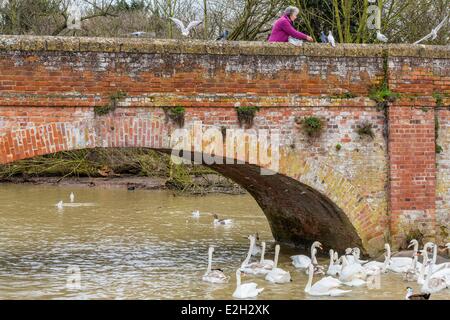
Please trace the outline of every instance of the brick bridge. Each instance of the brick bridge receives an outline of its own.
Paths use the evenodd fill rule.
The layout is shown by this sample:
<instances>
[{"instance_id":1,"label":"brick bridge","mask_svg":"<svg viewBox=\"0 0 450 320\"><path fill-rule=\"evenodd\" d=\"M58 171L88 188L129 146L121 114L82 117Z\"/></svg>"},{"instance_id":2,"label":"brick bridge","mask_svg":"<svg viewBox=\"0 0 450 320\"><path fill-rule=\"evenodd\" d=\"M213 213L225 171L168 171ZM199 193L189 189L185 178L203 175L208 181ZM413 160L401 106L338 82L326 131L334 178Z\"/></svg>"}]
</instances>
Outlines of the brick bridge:
<instances>
[{"instance_id":1,"label":"brick bridge","mask_svg":"<svg viewBox=\"0 0 450 320\"><path fill-rule=\"evenodd\" d=\"M317 238L329 247L341 249L360 244L371 254L376 254L386 240L398 245L411 232L419 231L427 237L447 237L445 230L449 223L450 195L450 51L448 47L400 45L341 45L336 48L315 44L293 47L287 44L191 42L126 39L71 38L2 36L0 40L0 163L9 163L17 160L60 151L99 147L145 147L169 152L170 136L178 126L166 117L167 108L181 106L185 108L184 127L188 128L195 121L220 128L238 128L237 106L259 106L252 129L279 129L281 134L280 171L275 175L261 176L257 165L224 164L211 166L243 186L257 201L266 215L275 238L280 241L306 245ZM315 116L325 120L325 128L317 138L309 138L297 123L306 116ZM387 82L391 91L402 95L382 107L369 97L369 89L378 87ZM373 126L373 139L357 133L356 127L366 122ZM107 106L116 106L102 116L95 112Z\"/></svg>"}]
</instances>

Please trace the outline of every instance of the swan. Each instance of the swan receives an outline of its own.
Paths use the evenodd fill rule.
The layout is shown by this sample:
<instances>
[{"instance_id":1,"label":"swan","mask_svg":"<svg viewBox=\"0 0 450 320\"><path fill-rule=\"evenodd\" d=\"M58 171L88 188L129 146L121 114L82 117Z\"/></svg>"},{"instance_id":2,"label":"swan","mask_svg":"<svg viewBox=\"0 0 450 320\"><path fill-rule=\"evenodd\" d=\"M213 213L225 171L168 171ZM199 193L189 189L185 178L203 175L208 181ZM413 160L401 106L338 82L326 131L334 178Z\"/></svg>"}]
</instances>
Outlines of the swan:
<instances>
[{"instance_id":1,"label":"swan","mask_svg":"<svg viewBox=\"0 0 450 320\"><path fill-rule=\"evenodd\" d=\"M364 280L367 276L365 269L360 265L356 263L352 264L348 264L348 262L345 256L341 256L342 265L342 269L339 275L339 280L344 284L351 286L360 286L366 284ZM359 281L363 279L363 282Z\"/></svg>"},{"instance_id":2,"label":"swan","mask_svg":"<svg viewBox=\"0 0 450 320\"><path fill-rule=\"evenodd\" d=\"M405 257L391 257L391 249L389 243L384 246L386 247L387 255L389 262L387 269L396 273L403 273L407 271L409 269L413 262L413 258Z\"/></svg>"},{"instance_id":3,"label":"swan","mask_svg":"<svg viewBox=\"0 0 450 320\"><path fill-rule=\"evenodd\" d=\"M403 278L405 281L414 282L418 280L419 273L418 268L422 267L421 266L421 265L418 261L418 250L419 244L417 240L413 238L408 246L409 249L412 245L413 247L413 261L411 265L408 270L406 270L403 274Z\"/></svg>"},{"instance_id":4,"label":"swan","mask_svg":"<svg viewBox=\"0 0 450 320\"><path fill-rule=\"evenodd\" d=\"M272 270L266 275L265 280L270 282L273 283L279 283L277 284L287 283L291 282L291 277L289 272L277 267L280 249L280 245L277 244L275 248L275 253L274 264Z\"/></svg>"},{"instance_id":5,"label":"swan","mask_svg":"<svg viewBox=\"0 0 450 320\"><path fill-rule=\"evenodd\" d=\"M314 267L311 263L308 268L309 268L308 282L304 290L308 294L314 296L341 296L347 293L351 292L351 290L342 290L337 288L341 285L340 281L332 277L327 277L322 279L318 281L312 285L312 282L314 274Z\"/></svg>"},{"instance_id":6,"label":"swan","mask_svg":"<svg viewBox=\"0 0 450 320\"><path fill-rule=\"evenodd\" d=\"M253 298L259 295L264 289L265 288L257 288L257 284L253 282L241 284L241 272L239 268L236 272L236 279L237 285L235 290L232 296L239 299Z\"/></svg>"},{"instance_id":7,"label":"swan","mask_svg":"<svg viewBox=\"0 0 450 320\"><path fill-rule=\"evenodd\" d=\"M71 192L70 195L70 202L73 203L75 199L75 196L73 192Z\"/></svg>"},{"instance_id":8,"label":"swan","mask_svg":"<svg viewBox=\"0 0 450 320\"><path fill-rule=\"evenodd\" d=\"M388 246L388 244L385 244L384 251L385 249L385 261L383 262L375 261L371 261L367 263L363 266L366 271L369 274L373 274L371 273L376 272L380 271L384 273L388 272L387 271L387 267L389 263L389 258L387 254Z\"/></svg>"},{"instance_id":9,"label":"swan","mask_svg":"<svg viewBox=\"0 0 450 320\"><path fill-rule=\"evenodd\" d=\"M256 256L260 254L261 254L262 250L262 248L256 244L256 241L260 241L259 236L258 231L255 235L255 239L256 239L254 247L252 251L252 256Z\"/></svg>"},{"instance_id":10,"label":"swan","mask_svg":"<svg viewBox=\"0 0 450 320\"><path fill-rule=\"evenodd\" d=\"M329 266L327 271L327 275L333 276L337 276L340 272L342 268L340 264L335 264L335 253L333 249L330 249L329 253L330 255L330 261Z\"/></svg>"},{"instance_id":11,"label":"swan","mask_svg":"<svg viewBox=\"0 0 450 320\"><path fill-rule=\"evenodd\" d=\"M347 248L345 251L345 252L344 256L346 257L348 264L352 264L355 263L355 259L353 253L353 249L351 248Z\"/></svg>"},{"instance_id":12,"label":"swan","mask_svg":"<svg viewBox=\"0 0 450 320\"><path fill-rule=\"evenodd\" d=\"M224 283L228 283L230 277L225 275L223 271L218 269L212 270L212 256L214 251L214 247L210 246L208 250L208 265L206 273L203 275L202 280L206 282L223 284Z\"/></svg>"},{"instance_id":13,"label":"swan","mask_svg":"<svg viewBox=\"0 0 450 320\"><path fill-rule=\"evenodd\" d=\"M431 266L433 274L441 270L445 270L446 268L450 268L450 263L446 263L436 264L437 260L437 256L438 246L435 244L431 242L430 242L426 244L428 244L433 247L433 254Z\"/></svg>"},{"instance_id":14,"label":"swan","mask_svg":"<svg viewBox=\"0 0 450 320\"><path fill-rule=\"evenodd\" d=\"M262 242L262 249L260 261L257 264L256 262L248 264L242 269L240 270L244 272L244 273L256 275L265 275L271 271L273 267L275 261L264 259L266 244L265 242Z\"/></svg>"},{"instance_id":15,"label":"swan","mask_svg":"<svg viewBox=\"0 0 450 320\"><path fill-rule=\"evenodd\" d=\"M316 248L318 248L322 249L322 244L317 241L312 244L311 249L311 257L309 257L305 255L298 255L292 256L290 257L295 268L300 269L307 269L311 263L316 264L317 264L317 261L315 257L315 253L317 252Z\"/></svg>"},{"instance_id":16,"label":"swan","mask_svg":"<svg viewBox=\"0 0 450 320\"><path fill-rule=\"evenodd\" d=\"M215 226L226 225L230 225L234 222L233 221L232 219L219 219L217 214L214 214L214 219L213 223Z\"/></svg>"},{"instance_id":17,"label":"swan","mask_svg":"<svg viewBox=\"0 0 450 320\"><path fill-rule=\"evenodd\" d=\"M194 211L192 213L192 217L195 218L199 218L200 217L200 213L199 210Z\"/></svg>"},{"instance_id":18,"label":"swan","mask_svg":"<svg viewBox=\"0 0 450 320\"><path fill-rule=\"evenodd\" d=\"M361 253L360 248L356 247L354 248L353 248L352 252L354 257L355 263L364 264L368 262L368 260L360 260L360 255Z\"/></svg>"},{"instance_id":19,"label":"swan","mask_svg":"<svg viewBox=\"0 0 450 320\"><path fill-rule=\"evenodd\" d=\"M243 261L239 270L244 273L249 274L257 274L261 272L262 272L263 266L256 262L250 263L250 260L252 255L252 251L255 244L256 239L254 235L249 235L248 238L250 241L250 246L246 257L244 261Z\"/></svg>"},{"instance_id":20,"label":"swan","mask_svg":"<svg viewBox=\"0 0 450 320\"><path fill-rule=\"evenodd\" d=\"M262 247L260 262L259 263L265 268L270 270L271 269L272 269L274 265L274 261L272 260L265 259L265 256L266 242L263 242L261 243Z\"/></svg>"},{"instance_id":21,"label":"swan","mask_svg":"<svg viewBox=\"0 0 450 320\"><path fill-rule=\"evenodd\" d=\"M447 288L447 284L446 280L444 276L438 276L432 277L432 269L429 265L428 271L428 274L421 288L421 292L424 293L436 293L446 288ZM433 262L428 262L428 264L431 264Z\"/></svg>"}]
</instances>

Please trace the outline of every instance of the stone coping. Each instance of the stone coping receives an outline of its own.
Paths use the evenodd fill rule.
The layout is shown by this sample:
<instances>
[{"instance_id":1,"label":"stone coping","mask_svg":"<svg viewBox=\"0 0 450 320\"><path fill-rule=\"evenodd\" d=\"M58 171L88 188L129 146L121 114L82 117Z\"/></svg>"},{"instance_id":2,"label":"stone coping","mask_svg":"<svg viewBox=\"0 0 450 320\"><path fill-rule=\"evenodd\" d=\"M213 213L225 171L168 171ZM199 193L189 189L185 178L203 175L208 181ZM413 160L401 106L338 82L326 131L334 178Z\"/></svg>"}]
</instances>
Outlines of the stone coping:
<instances>
[{"instance_id":1,"label":"stone coping","mask_svg":"<svg viewBox=\"0 0 450 320\"><path fill-rule=\"evenodd\" d=\"M186 54L232 55L293 56L303 55L308 56L343 57L381 57L385 53L394 57L412 57L450 59L450 46L413 45L409 44L339 44L334 48L328 45L313 43L305 43L300 47L296 47L288 43L277 43L238 41L227 41L223 42L211 41L135 38L111 38L77 37L29 36L16 36L0 35L0 51L51 51L74 52L135 53Z\"/></svg>"}]
</instances>

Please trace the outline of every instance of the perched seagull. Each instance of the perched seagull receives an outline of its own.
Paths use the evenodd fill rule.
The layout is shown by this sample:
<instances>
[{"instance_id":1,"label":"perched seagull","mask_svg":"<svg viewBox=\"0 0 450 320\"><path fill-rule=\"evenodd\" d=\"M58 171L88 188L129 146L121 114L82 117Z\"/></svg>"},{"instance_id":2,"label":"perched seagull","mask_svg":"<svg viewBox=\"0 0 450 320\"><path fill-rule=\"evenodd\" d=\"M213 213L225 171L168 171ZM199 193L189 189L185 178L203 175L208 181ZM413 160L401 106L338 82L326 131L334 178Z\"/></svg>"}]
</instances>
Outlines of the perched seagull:
<instances>
[{"instance_id":1,"label":"perched seagull","mask_svg":"<svg viewBox=\"0 0 450 320\"><path fill-rule=\"evenodd\" d=\"M134 32L127 34L135 37L140 37L146 34L146 32L140 31L136 31L138 32Z\"/></svg>"},{"instance_id":2,"label":"perched seagull","mask_svg":"<svg viewBox=\"0 0 450 320\"><path fill-rule=\"evenodd\" d=\"M203 23L203 21L196 20L189 23L187 27L184 26L183 22L178 19L171 17L169 18L174 22L181 32L183 36L188 37L191 30L196 27Z\"/></svg>"},{"instance_id":3,"label":"perched seagull","mask_svg":"<svg viewBox=\"0 0 450 320\"><path fill-rule=\"evenodd\" d=\"M229 35L229 31L227 30L224 31L224 32L220 34L220 36L215 40L218 41L223 41L227 40Z\"/></svg>"},{"instance_id":4,"label":"perched seagull","mask_svg":"<svg viewBox=\"0 0 450 320\"><path fill-rule=\"evenodd\" d=\"M438 33L443 26L447 23L449 19L449 15L447 15L438 26L437 26L427 35L421 39L414 43L415 44L419 44L422 42L430 39L435 40L437 37Z\"/></svg>"},{"instance_id":5,"label":"perched seagull","mask_svg":"<svg viewBox=\"0 0 450 320\"><path fill-rule=\"evenodd\" d=\"M73 192L71 192L70 197L70 202L73 203L75 199L75 196Z\"/></svg>"},{"instance_id":6,"label":"perched seagull","mask_svg":"<svg viewBox=\"0 0 450 320\"><path fill-rule=\"evenodd\" d=\"M388 38L379 31L381 30L377 30L377 40L379 40L381 42L386 42L384 43L388 42Z\"/></svg>"},{"instance_id":7,"label":"perched seagull","mask_svg":"<svg viewBox=\"0 0 450 320\"><path fill-rule=\"evenodd\" d=\"M328 42L330 43L332 47L335 47L336 46L334 37L331 30L330 32L329 30L329 34L327 38Z\"/></svg>"},{"instance_id":8,"label":"perched seagull","mask_svg":"<svg viewBox=\"0 0 450 320\"><path fill-rule=\"evenodd\" d=\"M321 31L321 33L320 38L322 43L328 43L328 41L327 37L323 31Z\"/></svg>"}]
</instances>

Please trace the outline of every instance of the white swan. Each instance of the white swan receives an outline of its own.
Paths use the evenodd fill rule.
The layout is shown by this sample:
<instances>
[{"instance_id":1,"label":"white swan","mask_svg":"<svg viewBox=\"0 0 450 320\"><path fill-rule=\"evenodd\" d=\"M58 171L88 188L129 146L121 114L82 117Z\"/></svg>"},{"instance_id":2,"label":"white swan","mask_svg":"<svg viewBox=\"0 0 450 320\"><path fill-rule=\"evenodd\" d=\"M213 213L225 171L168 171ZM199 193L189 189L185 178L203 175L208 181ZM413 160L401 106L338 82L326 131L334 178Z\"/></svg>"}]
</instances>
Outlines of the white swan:
<instances>
[{"instance_id":1,"label":"white swan","mask_svg":"<svg viewBox=\"0 0 450 320\"><path fill-rule=\"evenodd\" d=\"M349 264L345 256L341 256L342 267L341 271L339 275L339 280L344 284L351 286L359 286L365 284L365 281L363 284L360 280L366 280L367 274L365 270L360 264L355 263Z\"/></svg>"},{"instance_id":2,"label":"white swan","mask_svg":"<svg viewBox=\"0 0 450 320\"><path fill-rule=\"evenodd\" d=\"M265 280L266 280L272 283L282 284L283 283L287 283L291 282L291 277L289 272L277 267L280 249L280 246L277 244L275 248L275 253L274 264L272 270L266 275Z\"/></svg>"},{"instance_id":3,"label":"white swan","mask_svg":"<svg viewBox=\"0 0 450 320\"><path fill-rule=\"evenodd\" d=\"M200 217L200 213L199 210L194 211L192 213L192 217L195 218L199 218Z\"/></svg>"},{"instance_id":4,"label":"white swan","mask_svg":"<svg viewBox=\"0 0 450 320\"><path fill-rule=\"evenodd\" d=\"M376 273L379 271L383 272L383 273L387 272L387 267L389 263L389 258L387 254L388 248L388 244L385 244L384 251L385 249L385 258L384 262L372 261L370 261L363 266L367 273L367 274L371 274Z\"/></svg>"},{"instance_id":5,"label":"white swan","mask_svg":"<svg viewBox=\"0 0 450 320\"><path fill-rule=\"evenodd\" d=\"M252 251L256 240L254 235L249 235L248 238L250 241L250 246L246 257L244 261L243 261L239 270L244 273L249 274L253 274L255 275L262 271L263 266L256 262L250 263L250 260L252 256Z\"/></svg>"},{"instance_id":6,"label":"white swan","mask_svg":"<svg viewBox=\"0 0 450 320\"><path fill-rule=\"evenodd\" d=\"M322 249L322 246L320 242L317 241L312 244L311 249L311 257L309 257L305 255L298 255L292 256L290 257L292 261L293 266L298 269L307 269L311 263L316 264L317 264L317 261L315 257L317 251L316 247Z\"/></svg>"},{"instance_id":7,"label":"white swan","mask_svg":"<svg viewBox=\"0 0 450 320\"><path fill-rule=\"evenodd\" d=\"M438 246L435 244L431 242L430 242L426 244L428 244L433 247L433 254L430 266L432 268L432 272L433 274L440 271L441 270L445 270L446 268L450 268L450 263L446 263L436 264L437 260L437 256Z\"/></svg>"},{"instance_id":8,"label":"white swan","mask_svg":"<svg viewBox=\"0 0 450 320\"><path fill-rule=\"evenodd\" d=\"M214 219L213 224L216 226L226 225L230 225L234 222L233 221L232 219L219 219L217 214L214 214Z\"/></svg>"},{"instance_id":9,"label":"white swan","mask_svg":"<svg viewBox=\"0 0 450 320\"><path fill-rule=\"evenodd\" d=\"M256 242L259 241L259 236L258 231L255 235L255 240L256 238L255 244L252 251L252 256L256 256L260 254L261 254L262 250L263 249L259 246L258 246Z\"/></svg>"},{"instance_id":10,"label":"white swan","mask_svg":"<svg viewBox=\"0 0 450 320\"><path fill-rule=\"evenodd\" d=\"M355 263L358 263L362 265L368 262L368 260L360 260L361 251L360 248L356 247L354 248L353 248L352 252L354 257Z\"/></svg>"},{"instance_id":11,"label":"white swan","mask_svg":"<svg viewBox=\"0 0 450 320\"><path fill-rule=\"evenodd\" d=\"M333 276L337 276L340 272L342 267L341 266L340 264L335 264L335 253L333 249L330 249L329 253L330 255L330 261L329 266L327 271L327 275Z\"/></svg>"},{"instance_id":12,"label":"white swan","mask_svg":"<svg viewBox=\"0 0 450 320\"><path fill-rule=\"evenodd\" d=\"M208 250L208 265L206 273L203 275L202 280L206 282L223 284L224 283L228 283L230 277L225 275L223 271L218 269L214 270L212 270L212 256L214 251L214 247L210 246Z\"/></svg>"},{"instance_id":13,"label":"white swan","mask_svg":"<svg viewBox=\"0 0 450 320\"><path fill-rule=\"evenodd\" d=\"M69 198L70 196L70 202L73 203L75 199L75 196L73 192L71 192Z\"/></svg>"},{"instance_id":14,"label":"white swan","mask_svg":"<svg viewBox=\"0 0 450 320\"><path fill-rule=\"evenodd\" d=\"M341 296L352 291L350 290L342 290L337 288L341 285L340 281L332 277L327 277L322 279L318 281L312 285L312 282L314 274L314 268L313 264L309 264L309 270L308 281L306 286L304 290L307 294L314 296Z\"/></svg>"},{"instance_id":15,"label":"white swan","mask_svg":"<svg viewBox=\"0 0 450 320\"><path fill-rule=\"evenodd\" d=\"M403 274L403 278L405 281L414 282L418 280L419 272L421 265L418 261L418 250L419 244L417 240L413 238L408 246L409 249L412 245L413 247L413 261L411 265Z\"/></svg>"},{"instance_id":16,"label":"white swan","mask_svg":"<svg viewBox=\"0 0 450 320\"><path fill-rule=\"evenodd\" d=\"M421 288L421 292L424 293L436 293L446 288L447 288L447 284L445 276L432 276L432 269L429 265L428 271L428 275L425 280ZM430 265L433 262L429 262Z\"/></svg>"},{"instance_id":17,"label":"white swan","mask_svg":"<svg viewBox=\"0 0 450 320\"><path fill-rule=\"evenodd\" d=\"M248 283L245 283L241 284L241 271L238 269L236 272L236 277L237 285L232 297L240 299L253 298L259 295L264 289L265 288L257 288L257 284L252 282Z\"/></svg>"},{"instance_id":18,"label":"white swan","mask_svg":"<svg viewBox=\"0 0 450 320\"><path fill-rule=\"evenodd\" d=\"M346 257L348 264L352 264L355 263L355 257L354 259L353 249L351 248L347 248L345 251L345 252L344 256Z\"/></svg>"},{"instance_id":19,"label":"white swan","mask_svg":"<svg viewBox=\"0 0 450 320\"><path fill-rule=\"evenodd\" d=\"M386 244L387 256L389 260L389 265L388 263L387 269L393 272L398 273L403 273L407 271L409 269L413 262L413 258L405 257L391 257L391 249L389 244Z\"/></svg>"},{"instance_id":20,"label":"white swan","mask_svg":"<svg viewBox=\"0 0 450 320\"><path fill-rule=\"evenodd\" d=\"M259 275L265 275L271 271L273 267L275 261L264 259L266 244L265 242L262 242L262 248L261 257L259 262L247 263L245 266L241 267L241 271L248 274Z\"/></svg>"}]
</instances>

